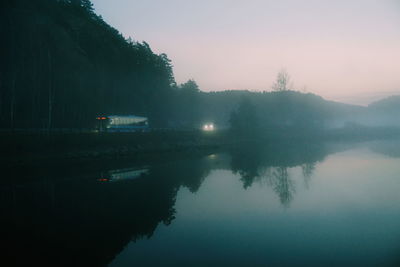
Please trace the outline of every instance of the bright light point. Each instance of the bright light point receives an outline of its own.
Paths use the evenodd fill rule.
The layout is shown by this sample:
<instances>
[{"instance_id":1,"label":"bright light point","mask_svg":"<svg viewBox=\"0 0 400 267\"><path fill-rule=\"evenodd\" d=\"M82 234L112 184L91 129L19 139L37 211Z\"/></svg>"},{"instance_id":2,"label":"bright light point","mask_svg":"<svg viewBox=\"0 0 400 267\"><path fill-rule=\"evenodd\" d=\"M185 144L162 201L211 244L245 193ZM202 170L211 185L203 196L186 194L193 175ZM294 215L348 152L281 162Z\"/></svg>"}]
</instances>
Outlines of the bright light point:
<instances>
[{"instance_id":1,"label":"bright light point","mask_svg":"<svg viewBox=\"0 0 400 267\"><path fill-rule=\"evenodd\" d=\"M206 131L213 131L214 129L214 125L212 124L206 124L203 126L203 130Z\"/></svg>"}]
</instances>

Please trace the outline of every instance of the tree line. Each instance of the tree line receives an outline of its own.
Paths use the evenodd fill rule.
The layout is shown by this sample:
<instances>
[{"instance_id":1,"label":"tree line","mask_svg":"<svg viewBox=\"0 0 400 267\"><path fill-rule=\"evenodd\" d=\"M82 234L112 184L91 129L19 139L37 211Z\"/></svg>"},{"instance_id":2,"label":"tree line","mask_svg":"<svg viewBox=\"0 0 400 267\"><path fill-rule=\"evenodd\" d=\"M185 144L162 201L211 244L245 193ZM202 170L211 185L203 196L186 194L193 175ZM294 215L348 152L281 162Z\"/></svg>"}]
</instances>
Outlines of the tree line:
<instances>
[{"instance_id":1,"label":"tree line","mask_svg":"<svg viewBox=\"0 0 400 267\"><path fill-rule=\"evenodd\" d=\"M278 75L272 91L266 92L237 91L203 92L193 79L181 84L177 84L174 77L172 63L166 54L155 54L147 42L138 42L125 37L96 14L90 0L7 0L0 3L0 35L2 39L0 46L0 127L4 129L27 129L94 128L96 115L126 115L131 114L149 117L151 126L156 128L195 129L208 122L214 122L218 128L232 128L237 134L242 135L248 127L262 131L284 131L289 128L308 129L314 130L325 126L327 122L352 113L358 107L326 101L319 96L293 91L288 73L282 70Z\"/></svg>"}]
</instances>

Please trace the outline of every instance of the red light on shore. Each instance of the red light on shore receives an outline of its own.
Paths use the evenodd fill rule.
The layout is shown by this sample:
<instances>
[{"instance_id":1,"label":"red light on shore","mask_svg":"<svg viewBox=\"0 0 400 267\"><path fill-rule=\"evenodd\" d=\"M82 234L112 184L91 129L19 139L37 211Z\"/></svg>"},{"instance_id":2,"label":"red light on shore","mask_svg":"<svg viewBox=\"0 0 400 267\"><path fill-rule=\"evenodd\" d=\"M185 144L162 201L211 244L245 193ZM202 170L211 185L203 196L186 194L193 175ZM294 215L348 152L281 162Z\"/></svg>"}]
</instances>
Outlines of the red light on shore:
<instances>
[{"instance_id":1,"label":"red light on shore","mask_svg":"<svg viewBox=\"0 0 400 267\"><path fill-rule=\"evenodd\" d=\"M101 117L101 120L106 120L108 118L104 117Z\"/></svg>"}]
</instances>

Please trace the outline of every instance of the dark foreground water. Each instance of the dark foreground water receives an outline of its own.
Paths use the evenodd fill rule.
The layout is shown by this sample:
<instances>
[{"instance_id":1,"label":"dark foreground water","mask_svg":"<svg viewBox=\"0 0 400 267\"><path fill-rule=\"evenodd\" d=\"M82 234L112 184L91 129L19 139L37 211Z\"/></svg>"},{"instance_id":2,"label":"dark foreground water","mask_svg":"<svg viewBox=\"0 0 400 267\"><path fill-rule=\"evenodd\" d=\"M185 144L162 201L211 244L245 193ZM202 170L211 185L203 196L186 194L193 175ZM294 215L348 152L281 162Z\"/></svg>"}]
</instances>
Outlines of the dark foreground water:
<instances>
[{"instance_id":1,"label":"dark foreground water","mask_svg":"<svg viewBox=\"0 0 400 267\"><path fill-rule=\"evenodd\" d=\"M114 165L101 163L83 171L76 167L55 169L42 166L27 173L21 171L2 177L0 201L1 215L0 227L2 247L0 265L5 266L155 266L400 266L400 141L381 141L354 144L316 144L304 143L256 145L202 157L134 163L126 162Z\"/></svg>"}]
</instances>

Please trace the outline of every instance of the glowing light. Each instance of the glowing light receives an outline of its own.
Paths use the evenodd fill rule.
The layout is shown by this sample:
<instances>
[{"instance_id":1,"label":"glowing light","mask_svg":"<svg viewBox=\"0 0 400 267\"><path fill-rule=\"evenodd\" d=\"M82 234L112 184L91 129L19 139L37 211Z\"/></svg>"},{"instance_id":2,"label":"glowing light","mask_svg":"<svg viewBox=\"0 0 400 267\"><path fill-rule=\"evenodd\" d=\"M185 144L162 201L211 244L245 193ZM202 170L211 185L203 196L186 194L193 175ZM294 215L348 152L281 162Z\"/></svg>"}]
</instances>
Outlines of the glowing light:
<instances>
[{"instance_id":1,"label":"glowing light","mask_svg":"<svg viewBox=\"0 0 400 267\"><path fill-rule=\"evenodd\" d=\"M211 123L207 124L206 123L203 127L203 130L206 131L213 131L214 129L214 125Z\"/></svg>"}]
</instances>

